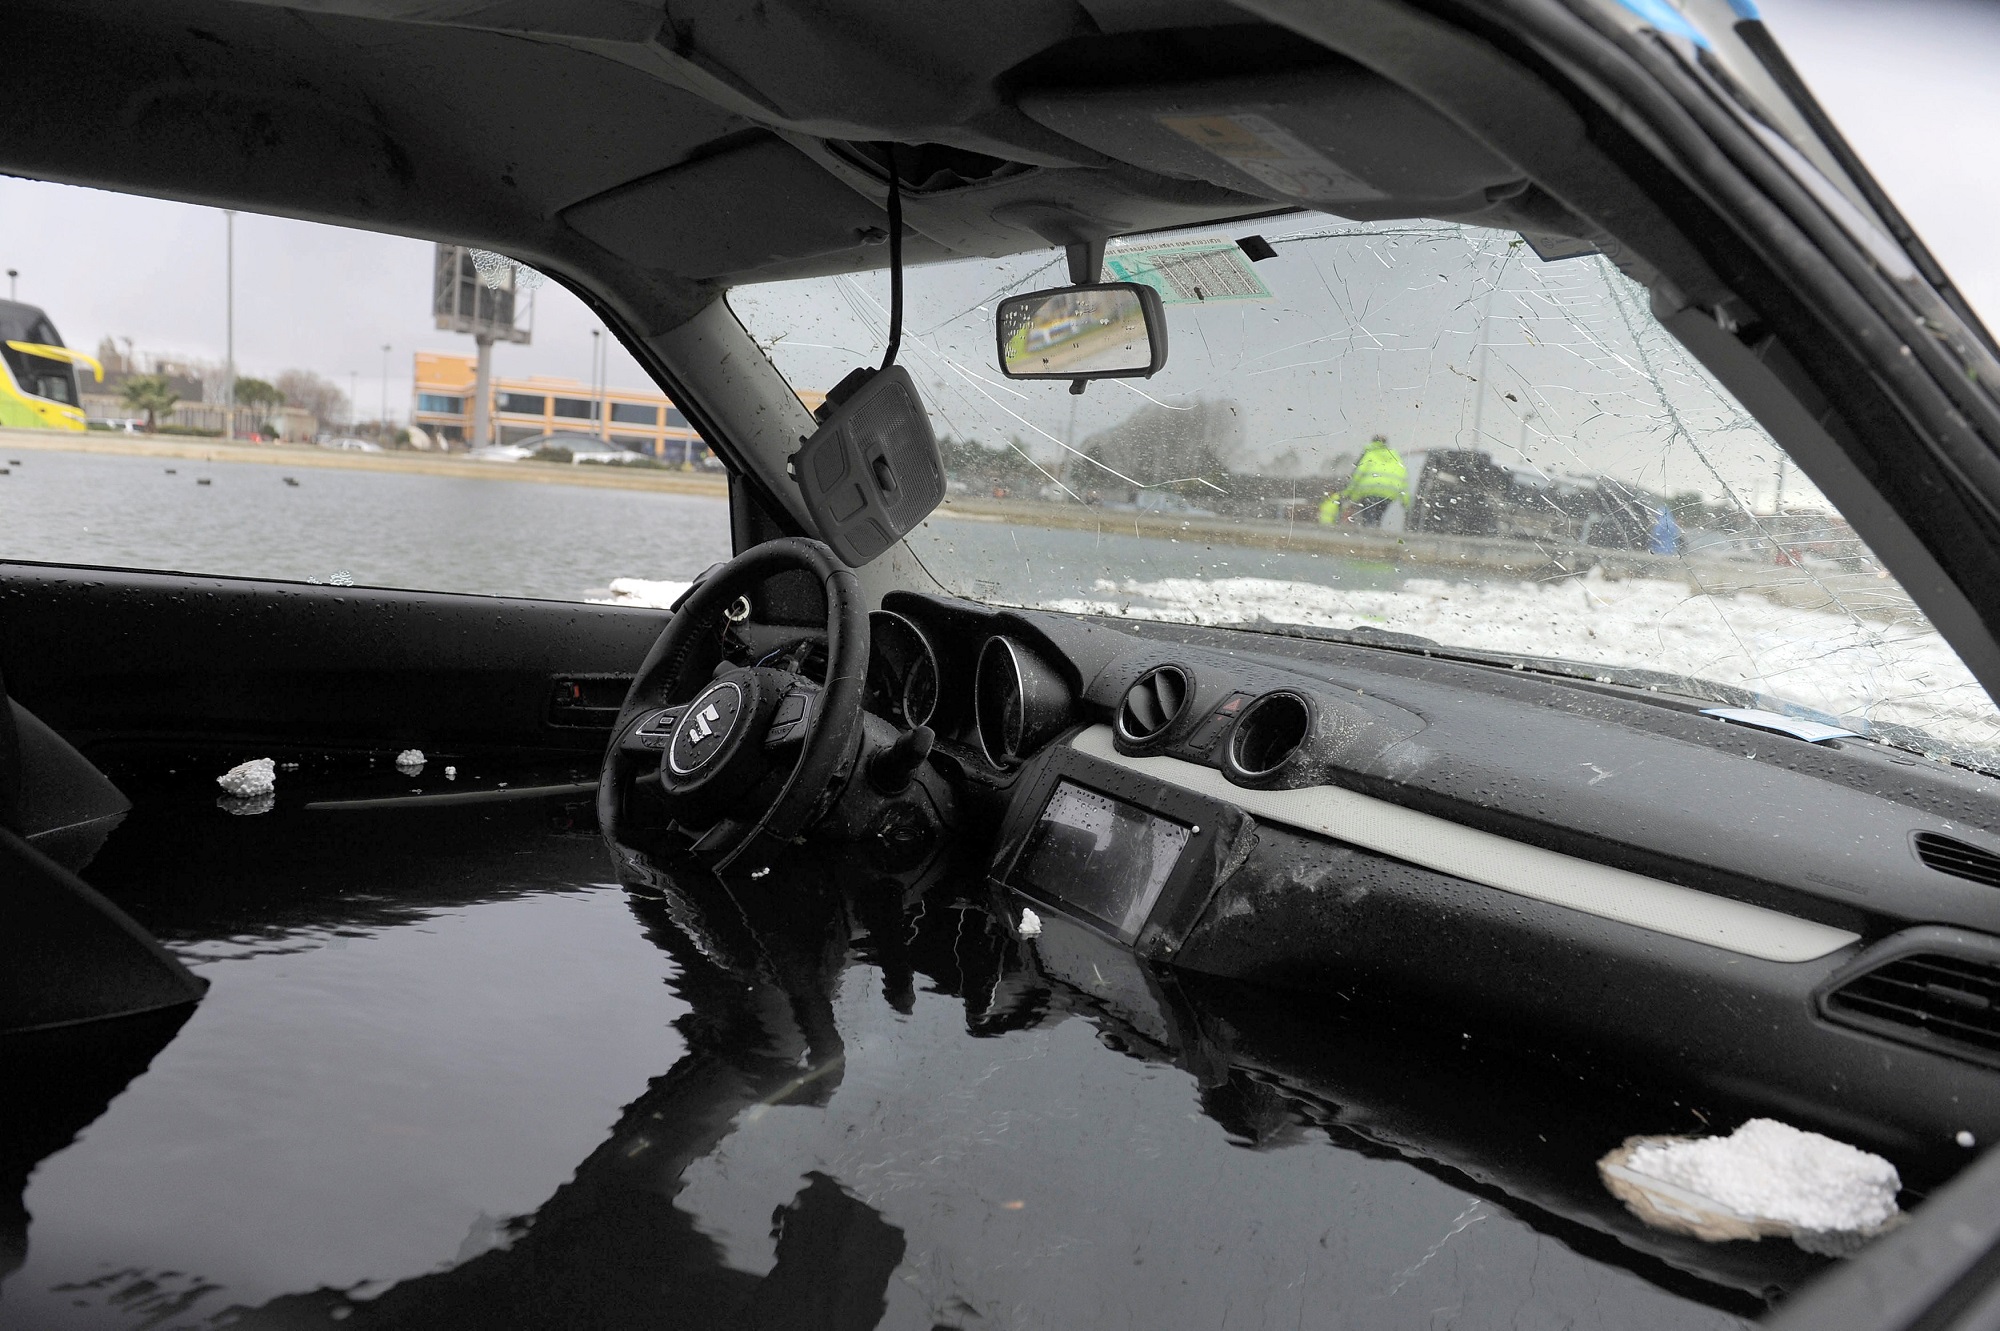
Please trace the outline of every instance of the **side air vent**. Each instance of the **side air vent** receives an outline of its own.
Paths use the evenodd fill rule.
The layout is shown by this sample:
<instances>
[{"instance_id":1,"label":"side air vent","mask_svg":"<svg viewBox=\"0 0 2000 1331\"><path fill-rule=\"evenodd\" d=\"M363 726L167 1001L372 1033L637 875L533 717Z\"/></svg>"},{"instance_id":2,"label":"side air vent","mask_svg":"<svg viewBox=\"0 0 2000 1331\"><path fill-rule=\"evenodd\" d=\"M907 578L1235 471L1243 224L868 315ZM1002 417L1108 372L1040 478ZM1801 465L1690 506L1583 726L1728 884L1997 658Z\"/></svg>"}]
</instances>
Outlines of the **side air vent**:
<instances>
[{"instance_id":1,"label":"side air vent","mask_svg":"<svg viewBox=\"0 0 2000 1331\"><path fill-rule=\"evenodd\" d=\"M1192 692L1186 673L1176 666L1160 666L1146 673L1127 691L1117 714L1117 725L1120 736L1129 742L1143 743L1162 735L1178 720L1186 706Z\"/></svg>"},{"instance_id":2,"label":"side air vent","mask_svg":"<svg viewBox=\"0 0 2000 1331\"><path fill-rule=\"evenodd\" d=\"M1947 836L1928 832L1918 832L1913 836L1917 855L1924 864L1935 870L1991 886L2000 887L2000 855Z\"/></svg>"},{"instance_id":3,"label":"side air vent","mask_svg":"<svg viewBox=\"0 0 2000 1331\"><path fill-rule=\"evenodd\" d=\"M1225 751L1225 774L1240 780L1253 782L1272 776L1284 768L1305 741L1311 729L1311 712L1305 700L1296 694L1280 692L1260 696L1245 708L1231 731Z\"/></svg>"},{"instance_id":4,"label":"side air vent","mask_svg":"<svg viewBox=\"0 0 2000 1331\"><path fill-rule=\"evenodd\" d=\"M1912 950L1844 980L1824 995L1822 1009L1828 1019L1889 1038L2000 1068L2000 955L1976 956Z\"/></svg>"}]
</instances>

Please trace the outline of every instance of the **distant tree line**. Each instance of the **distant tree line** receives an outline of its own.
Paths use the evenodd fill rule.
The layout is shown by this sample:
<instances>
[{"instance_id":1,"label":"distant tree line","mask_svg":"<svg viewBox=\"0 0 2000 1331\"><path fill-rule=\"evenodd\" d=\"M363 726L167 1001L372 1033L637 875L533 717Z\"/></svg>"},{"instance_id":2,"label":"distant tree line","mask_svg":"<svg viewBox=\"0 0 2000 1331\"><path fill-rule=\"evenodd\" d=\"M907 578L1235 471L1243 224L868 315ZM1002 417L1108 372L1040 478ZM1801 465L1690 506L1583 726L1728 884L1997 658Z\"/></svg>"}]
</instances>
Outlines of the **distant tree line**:
<instances>
[{"instance_id":1,"label":"distant tree line","mask_svg":"<svg viewBox=\"0 0 2000 1331\"><path fill-rule=\"evenodd\" d=\"M129 342L105 336L97 347L97 359L105 366L105 389L118 392L128 409L145 416L151 431L182 402L207 400L209 386L227 374L227 367L219 363L173 359L135 353ZM323 425L352 419L347 393L329 378L309 370L293 368L281 372L269 380L241 374L235 378L234 404L269 411L288 406L308 411Z\"/></svg>"}]
</instances>

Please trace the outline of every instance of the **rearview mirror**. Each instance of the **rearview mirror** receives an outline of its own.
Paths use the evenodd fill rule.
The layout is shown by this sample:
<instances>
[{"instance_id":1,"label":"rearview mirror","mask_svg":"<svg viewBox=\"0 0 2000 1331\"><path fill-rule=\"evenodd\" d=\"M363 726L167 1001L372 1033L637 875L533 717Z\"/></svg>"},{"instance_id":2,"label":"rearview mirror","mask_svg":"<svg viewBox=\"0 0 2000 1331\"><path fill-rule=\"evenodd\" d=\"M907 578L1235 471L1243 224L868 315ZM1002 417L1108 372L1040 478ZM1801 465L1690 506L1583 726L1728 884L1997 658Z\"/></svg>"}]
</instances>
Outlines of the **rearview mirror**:
<instances>
[{"instance_id":1,"label":"rearview mirror","mask_svg":"<svg viewBox=\"0 0 2000 1331\"><path fill-rule=\"evenodd\" d=\"M1040 291L1002 300L995 315L1000 368L1007 378L1081 380L1120 377L1151 377L1167 361L1167 331L1162 303L1156 290L1142 283L1100 283Z\"/></svg>"}]
</instances>

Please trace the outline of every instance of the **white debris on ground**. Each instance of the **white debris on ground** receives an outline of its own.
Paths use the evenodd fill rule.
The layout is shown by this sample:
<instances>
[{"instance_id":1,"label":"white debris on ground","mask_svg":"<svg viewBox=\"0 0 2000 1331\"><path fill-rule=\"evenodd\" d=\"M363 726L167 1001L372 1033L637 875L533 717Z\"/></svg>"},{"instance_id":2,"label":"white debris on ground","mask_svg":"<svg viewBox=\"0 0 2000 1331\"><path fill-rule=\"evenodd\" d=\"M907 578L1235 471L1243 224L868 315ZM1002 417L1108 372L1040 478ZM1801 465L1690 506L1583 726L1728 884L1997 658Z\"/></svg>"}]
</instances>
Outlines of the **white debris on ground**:
<instances>
[{"instance_id":1,"label":"white debris on ground","mask_svg":"<svg viewBox=\"0 0 2000 1331\"><path fill-rule=\"evenodd\" d=\"M276 766L274 760L264 758L245 762L234 767L217 779L218 784L231 796L241 798L268 795L275 790Z\"/></svg>"},{"instance_id":2,"label":"white debris on ground","mask_svg":"<svg viewBox=\"0 0 2000 1331\"><path fill-rule=\"evenodd\" d=\"M1249 577L1098 581L1094 597L1043 602L1043 608L1193 623L1239 623L1253 620L1341 628L1370 627L1428 637L1444 645L1649 669L1750 689L1841 717L1917 727L1944 741L2000 751L2000 713L1945 641L1925 624L1879 622L1831 609L1803 609L1748 593L1710 596L1692 592L1686 582L1651 579L1610 580L1594 570L1586 576L1549 583L1473 582L1412 578L1391 589L1343 589L1302 582Z\"/></svg>"},{"instance_id":3,"label":"white debris on ground","mask_svg":"<svg viewBox=\"0 0 2000 1331\"><path fill-rule=\"evenodd\" d=\"M1039 916L1031 909L1024 908L1021 915L1018 931L1020 937L1026 939L1038 937L1042 931L1042 922Z\"/></svg>"},{"instance_id":4,"label":"white debris on ground","mask_svg":"<svg viewBox=\"0 0 2000 1331\"><path fill-rule=\"evenodd\" d=\"M413 774L422 769L426 762L426 755L419 749L411 748L399 752L395 759L395 765L399 770Z\"/></svg>"},{"instance_id":5,"label":"white debris on ground","mask_svg":"<svg viewBox=\"0 0 2000 1331\"><path fill-rule=\"evenodd\" d=\"M609 585L611 596L607 598L594 597L588 598L592 603L634 607L668 609L685 593L691 584L683 582L623 577L612 579Z\"/></svg>"},{"instance_id":6,"label":"white debris on ground","mask_svg":"<svg viewBox=\"0 0 2000 1331\"><path fill-rule=\"evenodd\" d=\"M1814 1251L1841 1250L1842 1240L1873 1235L1898 1218L1899 1174L1889 1160L1844 1143L1770 1119L1751 1119L1727 1137L1692 1138L1648 1137L1630 1139L1598 1163L1607 1187L1647 1223L1714 1241L1787 1234Z\"/></svg>"}]
</instances>

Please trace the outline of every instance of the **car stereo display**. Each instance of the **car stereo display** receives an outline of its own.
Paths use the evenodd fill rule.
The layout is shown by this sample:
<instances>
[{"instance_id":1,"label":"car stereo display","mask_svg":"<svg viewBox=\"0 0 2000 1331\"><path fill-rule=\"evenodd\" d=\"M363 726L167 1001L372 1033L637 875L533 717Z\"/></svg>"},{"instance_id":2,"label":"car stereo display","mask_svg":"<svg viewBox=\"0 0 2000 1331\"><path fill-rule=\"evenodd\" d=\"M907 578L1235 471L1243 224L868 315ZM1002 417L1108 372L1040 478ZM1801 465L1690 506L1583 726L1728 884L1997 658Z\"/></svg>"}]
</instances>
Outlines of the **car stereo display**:
<instances>
[{"instance_id":1,"label":"car stereo display","mask_svg":"<svg viewBox=\"0 0 2000 1331\"><path fill-rule=\"evenodd\" d=\"M1100 921L1128 943L1136 938L1191 837L1191 828L1063 779L1052 791L1013 875L1014 882L1032 895Z\"/></svg>"}]
</instances>

